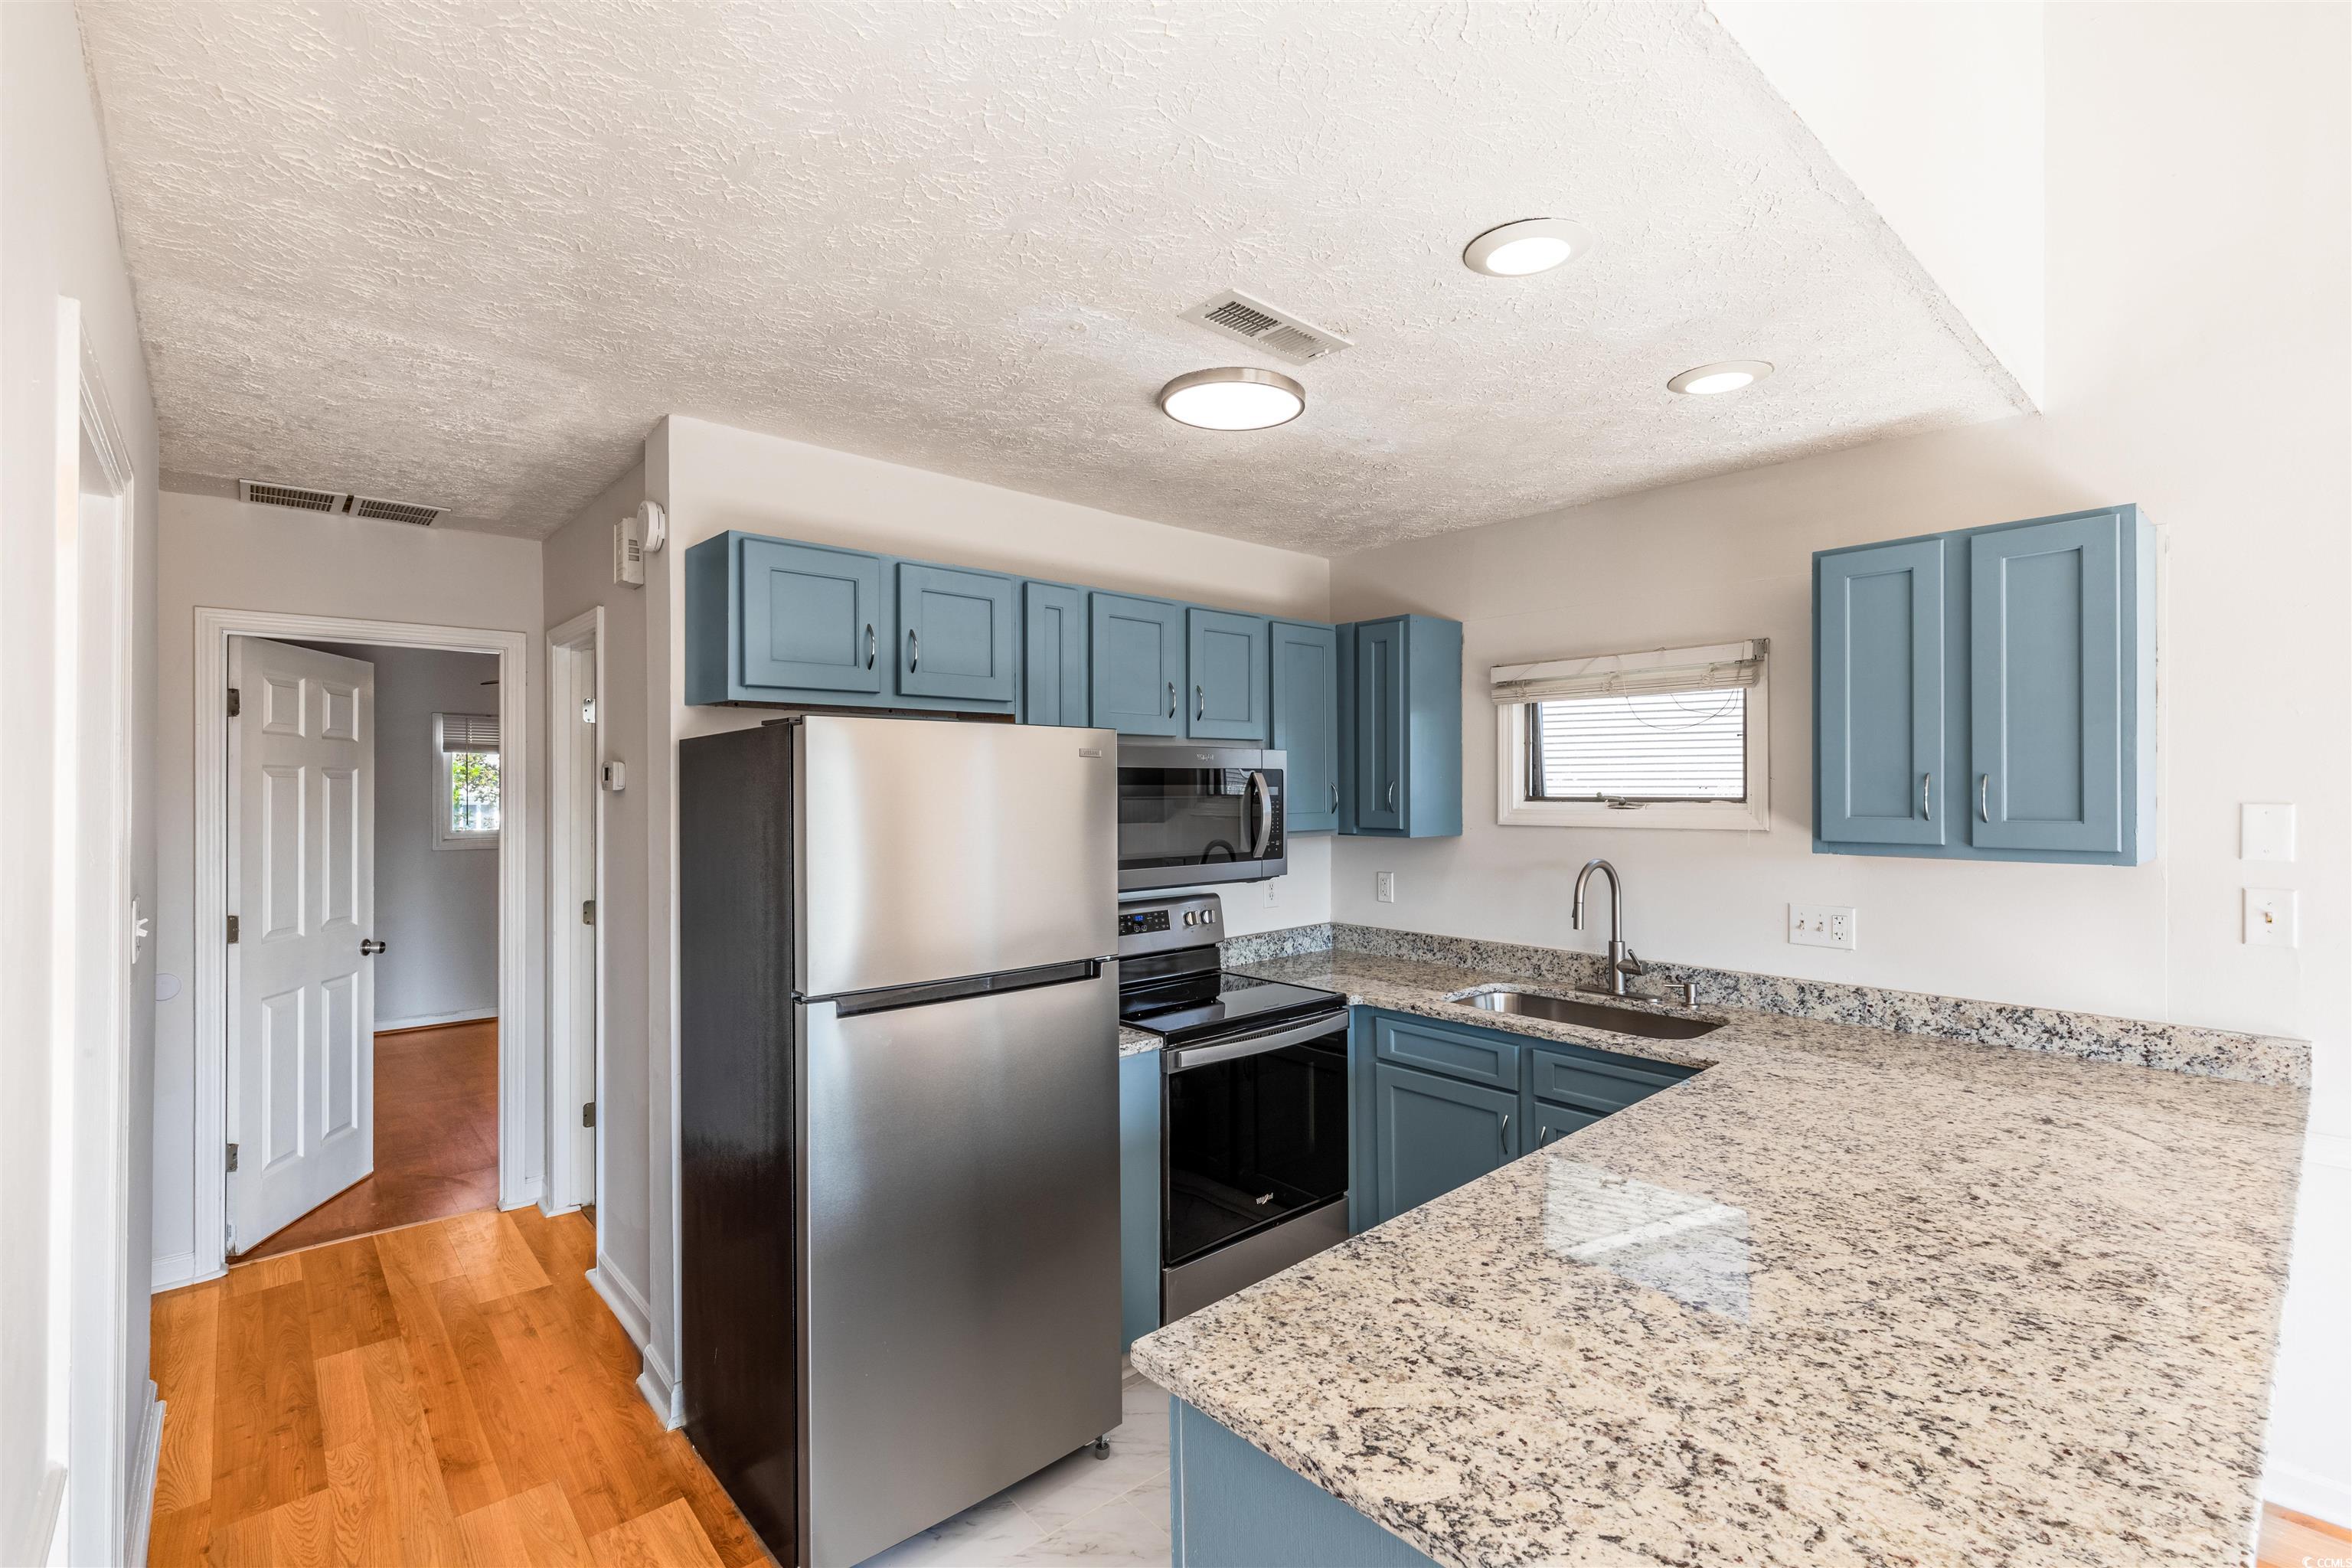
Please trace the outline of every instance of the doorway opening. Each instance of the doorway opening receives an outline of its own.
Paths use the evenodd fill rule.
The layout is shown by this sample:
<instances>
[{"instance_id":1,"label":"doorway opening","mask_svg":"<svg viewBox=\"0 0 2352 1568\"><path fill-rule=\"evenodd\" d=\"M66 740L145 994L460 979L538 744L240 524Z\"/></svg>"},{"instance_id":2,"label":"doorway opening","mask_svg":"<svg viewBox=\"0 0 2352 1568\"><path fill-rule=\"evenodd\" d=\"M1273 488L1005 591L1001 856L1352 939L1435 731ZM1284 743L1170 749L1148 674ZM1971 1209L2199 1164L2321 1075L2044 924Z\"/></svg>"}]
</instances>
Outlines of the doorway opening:
<instances>
[{"instance_id":1,"label":"doorway opening","mask_svg":"<svg viewBox=\"0 0 2352 1568\"><path fill-rule=\"evenodd\" d=\"M548 631L550 738L549 936L551 1127L548 1212L580 1207L593 1226L603 1181L603 1139L597 1110L602 1101L604 933L606 925L603 870L604 781L602 776L603 610L600 605Z\"/></svg>"}]
</instances>

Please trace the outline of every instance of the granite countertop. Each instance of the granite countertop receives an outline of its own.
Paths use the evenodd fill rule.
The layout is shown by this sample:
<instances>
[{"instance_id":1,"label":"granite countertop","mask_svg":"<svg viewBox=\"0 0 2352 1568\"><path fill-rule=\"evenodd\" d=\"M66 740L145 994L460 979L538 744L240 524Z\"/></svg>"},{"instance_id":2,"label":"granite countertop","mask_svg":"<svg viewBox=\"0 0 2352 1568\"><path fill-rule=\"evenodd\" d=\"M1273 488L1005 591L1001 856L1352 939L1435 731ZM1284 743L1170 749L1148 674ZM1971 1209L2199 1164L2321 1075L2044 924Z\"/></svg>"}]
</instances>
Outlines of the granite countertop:
<instances>
[{"instance_id":1,"label":"granite countertop","mask_svg":"<svg viewBox=\"0 0 2352 1568\"><path fill-rule=\"evenodd\" d=\"M1486 984L1562 989L1452 965L1329 951L1232 967L1348 994L1350 1001L1705 1067L1706 1071L1136 1342L1133 1362L1145 1374L1442 1563L1459 1564L2217 1564L2240 1563L2251 1542L2307 1098L2304 1089L2217 1079L1731 1008L1696 1008L1727 1026L1691 1041L1638 1040L1465 1007L1448 998Z\"/></svg>"},{"instance_id":2,"label":"granite countertop","mask_svg":"<svg viewBox=\"0 0 2352 1568\"><path fill-rule=\"evenodd\" d=\"M1160 1035L1121 1024L1118 1030L1118 1053L1122 1058L1144 1052L1156 1051L1162 1047L1163 1041Z\"/></svg>"}]
</instances>

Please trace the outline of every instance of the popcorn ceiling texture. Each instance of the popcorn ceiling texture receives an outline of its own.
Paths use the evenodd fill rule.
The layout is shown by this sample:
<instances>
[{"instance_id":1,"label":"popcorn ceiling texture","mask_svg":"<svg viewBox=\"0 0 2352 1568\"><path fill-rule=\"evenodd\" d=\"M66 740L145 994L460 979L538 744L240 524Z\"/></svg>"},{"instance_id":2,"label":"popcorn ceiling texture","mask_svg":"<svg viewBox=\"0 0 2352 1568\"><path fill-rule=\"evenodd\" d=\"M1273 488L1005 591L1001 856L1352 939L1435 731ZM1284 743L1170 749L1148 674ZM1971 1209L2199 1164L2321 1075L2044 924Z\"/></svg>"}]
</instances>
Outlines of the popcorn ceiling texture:
<instances>
[{"instance_id":1,"label":"popcorn ceiling texture","mask_svg":"<svg viewBox=\"0 0 2352 1568\"><path fill-rule=\"evenodd\" d=\"M2030 407L2013 380L1703 7L1549 5L195 5L120 0L80 10L158 405L164 469L186 477L274 479L446 505L458 525L543 537L632 464L650 426L671 411L1214 532L1328 554ZM1309 411L1279 431L1229 436L1180 428L1153 407L1163 381L1205 364L1283 363L1174 318L1223 286L1256 293L1359 343L1305 370ZM1590 258L1534 279L1488 279L1460 267L1462 245L1495 223L1549 213L1583 219L1602 237ZM1678 399L1663 384L1686 366L1732 356L1772 360L1780 372L1746 395Z\"/></svg>"}]
</instances>

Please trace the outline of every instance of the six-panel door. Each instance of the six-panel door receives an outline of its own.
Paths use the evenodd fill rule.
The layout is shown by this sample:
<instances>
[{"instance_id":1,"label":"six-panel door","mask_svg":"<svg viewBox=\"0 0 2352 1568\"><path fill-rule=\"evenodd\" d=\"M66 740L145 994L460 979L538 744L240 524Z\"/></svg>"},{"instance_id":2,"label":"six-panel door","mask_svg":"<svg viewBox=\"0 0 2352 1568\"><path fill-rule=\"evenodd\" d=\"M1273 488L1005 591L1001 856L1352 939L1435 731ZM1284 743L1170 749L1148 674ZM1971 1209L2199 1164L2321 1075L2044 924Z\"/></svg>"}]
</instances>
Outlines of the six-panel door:
<instances>
[{"instance_id":1,"label":"six-panel door","mask_svg":"<svg viewBox=\"0 0 2352 1568\"><path fill-rule=\"evenodd\" d=\"M1085 591L1070 586L1032 581L1024 584L1023 714L1025 722L1077 727L1088 725L1087 605Z\"/></svg>"},{"instance_id":2,"label":"six-panel door","mask_svg":"<svg viewBox=\"0 0 2352 1568\"><path fill-rule=\"evenodd\" d=\"M1265 742L1268 731L1268 622L1265 617L1193 606L1186 609L1188 694L1186 734L1191 738Z\"/></svg>"},{"instance_id":3,"label":"six-panel door","mask_svg":"<svg viewBox=\"0 0 2352 1568\"><path fill-rule=\"evenodd\" d=\"M1014 660L1015 580L999 574L901 561L897 563L897 691L908 695L984 701L1012 702L1017 694Z\"/></svg>"},{"instance_id":4,"label":"six-panel door","mask_svg":"<svg viewBox=\"0 0 2352 1568\"><path fill-rule=\"evenodd\" d=\"M1272 746L1286 752L1288 784L1286 828L1292 833L1336 830L1339 826L1338 636L1333 626L1277 621L1271 627L1272 699Z\"/></svg>"},{"instance_id":5,"label":"six-panel door","mask_svg":"<svg viewBox=\"0 0 2352 1568\"><path fill-rule=\"evenodd\" d=\"M2123 581L2120 515L2105 512L1977 534L1969 540L1971 735L1970 842L1982 847L2117 853L2123 847L2122 728L2126 651L2121 641Z\"/></svg>"},{"instance_id":6,"label":"six-panel door","mask_svg":"<svg viewBox=\"0 0 2352 1568\"><path fill-rule=\"evenodd\" d=\"M1519 1100L1516 1092L1471 1084L1382 1062L1374 1067L1377 1218L1381 1223L1498 1168L1517 1154L1513 1124Z\"/></svg>"},{"instance_id":7,"label":"six-panel door","mask_svg":"<svg viewBox=\"0 0 2352 1568\"><path fill-rule=\"evenodd\" d=\"M1405 626L1400 619L1359 624L1353 658L1354 822L1360 829L1402 831L1405 821L1406 763Z\"/></svg>"},{"instance_id":8,"label":"six-panel door","mask_svg":"<svg viewBox=\"0 0 2352 1568\"><path fill-rule=\"evenodd\" d=\"M1819 648L1817 731L1820 801L1819 835L1829 842L1937 846L1945 842L1952 803L1936 796L1949 786L1944 773L1946 541L1931 538L1822 556L1816 590Z\"/></svg>"},{"instance_id":9,"label":"six-panel door","mask_svg":"<svg viewBox=\"0 0 2352 1568\"><path fill-rule=\"evenodd\" d=\"M890 667L878 644L886 563L877 555L761 538L741 540L742 684L752 687L862 693L881 693Z\"/></svg>"},{"instance_id":10,"label":"six-panel door","mask_svg":"<svg viewBox=\"0 0 2352 1568\"><path fill-rule=\"evenodd\" d=\"M1090 723L1136 735L1181 736L1183 732L1180 689L1184 681L1184 606L1171 602L1104 593L1090 595Z\"/></svg>"}]
</instances>

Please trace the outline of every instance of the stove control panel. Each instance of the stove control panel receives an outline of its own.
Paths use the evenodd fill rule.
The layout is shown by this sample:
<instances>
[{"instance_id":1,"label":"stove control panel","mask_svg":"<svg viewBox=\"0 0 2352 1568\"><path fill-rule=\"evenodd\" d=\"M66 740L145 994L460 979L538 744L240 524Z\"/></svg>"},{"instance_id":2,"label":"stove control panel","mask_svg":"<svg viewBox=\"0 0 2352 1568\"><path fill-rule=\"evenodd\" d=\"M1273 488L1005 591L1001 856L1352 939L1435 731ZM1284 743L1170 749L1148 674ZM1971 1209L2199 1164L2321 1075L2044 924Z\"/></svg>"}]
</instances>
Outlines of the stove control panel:
<instances>
[{"instance_id":1,"label":"stove control panel","mask_svg":"<svg viewBox=\"0 0 2352 1568\"><path fill-rule=\"evenodd\" d=\"M1125 900L1118 907L1118 952L1124 958L1215 943L1223 935L1222 908L1219 897L1212 892Z\"/></svg>"}]
</instances>

